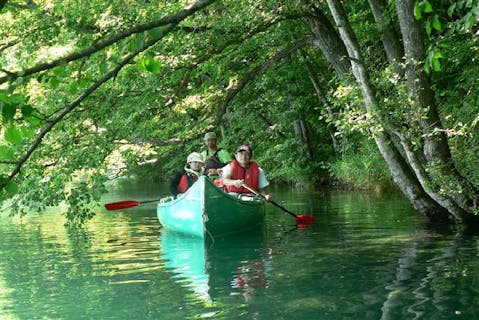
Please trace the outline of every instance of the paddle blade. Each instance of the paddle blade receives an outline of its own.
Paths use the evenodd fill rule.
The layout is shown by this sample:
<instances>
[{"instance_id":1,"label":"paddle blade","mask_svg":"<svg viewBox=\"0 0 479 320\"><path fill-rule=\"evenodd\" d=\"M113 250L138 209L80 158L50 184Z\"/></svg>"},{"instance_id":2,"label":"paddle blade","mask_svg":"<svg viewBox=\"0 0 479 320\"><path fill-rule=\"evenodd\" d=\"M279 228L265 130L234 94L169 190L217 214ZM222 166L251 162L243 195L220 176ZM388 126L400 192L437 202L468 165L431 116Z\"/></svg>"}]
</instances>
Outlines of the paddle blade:
<instances>
[{"instance_id":1,"label":"paddle blade","mask_svg":"<svg viewBox=\"0 0 479 320\"><path fill-rule=\"evenodd\" d=\"M314 217L302 215L297 215L296 218L296 222L298 226L306 226L311 224L314 223L315 220Z\"/></svg>"},{"instance_id":2,"label":"paddle blade","mask_svg":"<svg viewBox=\"0 0 479 320\"><path fill-rule=\"evenodd\" d=\"M129 201L122 201L118 202L110 203L105 204L105 208L108 210L119 210L134 207L139 205L141 203L137 201L127 200Z\"/></svg>"}]
</instances>

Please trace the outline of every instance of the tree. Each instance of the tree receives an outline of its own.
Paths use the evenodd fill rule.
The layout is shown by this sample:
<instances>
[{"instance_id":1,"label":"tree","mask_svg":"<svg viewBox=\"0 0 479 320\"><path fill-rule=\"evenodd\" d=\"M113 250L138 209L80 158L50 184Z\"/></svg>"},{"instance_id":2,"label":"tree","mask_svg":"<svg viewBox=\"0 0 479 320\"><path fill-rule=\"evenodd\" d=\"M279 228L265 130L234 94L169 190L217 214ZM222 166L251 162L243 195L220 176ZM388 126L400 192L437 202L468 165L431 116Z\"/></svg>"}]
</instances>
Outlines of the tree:
<instances>
[{"instance_id":1,"label":"tree","mask_svg":"<svg viewBox=\"0 0 479 320\"><path fill-rule=\"evenodd\" d=\"M389 121L381 108L381 102L377 100L378 93L371 82L360 47L340 1L328 0L328 6L339 30L342 39L346 46L352 66L352 72L363 96L367 114L377 119L376 125L381 126L372 134L381 153L388 164L395 182L414 206L434 221L453 220L460 222L475 220L477 209L477 200L478 190L472 183L460 175L455 166L433 97L428 75L423 68L426 53L423 44L425 40L422 36L422 28L414 16L415 2L410 0L396 0L398 20L401 27L402 41L404 46L406 70L405 75L406 86L410 97L408 110L412 113L422 110L415 119L404 118L397 122ZM397 50L386 50L391 64L398 57ZM412 137L406 135L415 129L415 121L423 131L419 135ZM370 1L378 18L382 16L377 2ZM444 185L452 179L456 182L456 188L445 190ZM414 150L411 140L419 137L420 141ZM389 32L390 39L394 39L394 34ZM396 76L401 77L403 72L399 71Z\"/></svg>"},{"instance_id":2,"label":"tree","mask_svg":"<svg viewBox=\"0 0 479 320\"><path fill-rule=\"evenodd\" d=\"M399 188L417 209L434 221L472 222L477 210L477 186L479 173L467 164L475 163L473 143L478 137L472 133L479 120L454 108L455 87L465 92L464 103L477 112L475 65L464 68L464 64L477 58L477 51L467 50L478 44L473 32L477 26L477 1L439 2L401 0L391 4L381 0L342 2L338 0L318 1L198 1L185 8L182 0L164 3L94 2L67 2L2 2L3 8L0 12L0 98L2 117L0 145L0 195L18 211L66 202L70 221L80 223L94 214L94 207L87 206L100 198L108 178L154 170L167 174L185 160L183 155L200 147L203 133L218 127L227 133L222 143L234 149L240 136L254 141L261 162L270 166L272 178L288 180L311 176L322 181L329 161L342 156L341 149L366 138L373 139Z\"/></svg>"}]
</instances>

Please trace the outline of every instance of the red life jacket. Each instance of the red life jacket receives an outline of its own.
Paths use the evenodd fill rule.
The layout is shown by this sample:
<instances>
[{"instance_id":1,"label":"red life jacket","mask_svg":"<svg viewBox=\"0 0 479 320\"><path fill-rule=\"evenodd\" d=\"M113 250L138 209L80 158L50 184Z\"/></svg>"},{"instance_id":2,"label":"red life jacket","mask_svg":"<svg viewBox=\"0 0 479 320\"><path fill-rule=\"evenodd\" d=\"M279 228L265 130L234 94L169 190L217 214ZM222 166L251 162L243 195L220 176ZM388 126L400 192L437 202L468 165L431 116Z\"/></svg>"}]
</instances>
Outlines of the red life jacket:
<instances>
[{"instance_id":1,"label":"red life jacket","mask_svg":"<svg viewBox=\"0 0 479 320\"><path fill-rule=\"evenodd\" d=\"M179 183L178 184L177 189L179 193L184 193L198 178L196 175L190 175L190 177L192 178L188 179L188 174L183 174Z\"/></svg>"},{"instance_id":2,"label":"red life jacket","mask_svg":"<svg viewBox=\"0 0 479 320\"><path fill-rule=\"evenodd\" d=\"M240 166L240 165L235 158L231 163L231 179L243 179L246 185L259 192L259 166L254 162L250 162L249 166L248 168L244 168ZM227 192L246 193L252 193L244 187L226 186Z\"/></svg>"}]
</instances>

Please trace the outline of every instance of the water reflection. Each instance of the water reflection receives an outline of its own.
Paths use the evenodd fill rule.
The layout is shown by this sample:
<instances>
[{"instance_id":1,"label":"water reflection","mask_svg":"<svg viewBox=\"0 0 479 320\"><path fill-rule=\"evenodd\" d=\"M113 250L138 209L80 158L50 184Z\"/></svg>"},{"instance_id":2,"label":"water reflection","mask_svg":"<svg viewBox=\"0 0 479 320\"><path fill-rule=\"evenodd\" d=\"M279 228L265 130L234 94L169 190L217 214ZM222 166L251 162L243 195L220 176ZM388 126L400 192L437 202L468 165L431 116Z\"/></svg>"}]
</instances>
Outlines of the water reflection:
<instances>
[{"instance_id":1,"label":"water reflection","mask_svg":"<svg viewBox=\"0 0 479 320\"><path fill-rule=\"evenodd\" d=\"M217 297L228 295L234 296L236 295L243 296L246 301L250 300L256 291L267 288L271 269L270 256L270 251L265 245L265 239L262 232L244 233L232 236L219 238L214 240L209 239L205 240L188 236L162 229L160 237L160 253L165 266L174 274L173 279L182 286L188 288L194 293L196 298L210 303Z\"/></svg>"},{"instance_id":2,"label":"water reflection","mask_svg":"<svg viewBox=\"0 0 479 320\"><path fill-rule=\"evenodd\" d=\"M200 238L182 235L163 229L160 238L160 248L161 256L164 261L164 265L174 273L177 281L183 285L192 289L196 293L199 298L211 301L209 294L209 276L206 269L206 252L204 240Z\"/></svg>"}]
</instances>

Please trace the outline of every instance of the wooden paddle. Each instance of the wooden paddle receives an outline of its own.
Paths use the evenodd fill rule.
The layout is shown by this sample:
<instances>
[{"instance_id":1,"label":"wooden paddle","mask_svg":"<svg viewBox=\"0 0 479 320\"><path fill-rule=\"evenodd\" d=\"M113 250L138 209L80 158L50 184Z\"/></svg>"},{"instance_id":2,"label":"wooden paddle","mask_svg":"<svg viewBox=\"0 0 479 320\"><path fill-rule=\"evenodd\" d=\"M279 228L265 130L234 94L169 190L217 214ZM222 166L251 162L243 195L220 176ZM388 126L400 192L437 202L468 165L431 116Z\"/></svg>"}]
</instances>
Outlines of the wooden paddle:
<instances>
[{"instance_id":1,"label":"wooden paddle","mask_svg":"<svg viewBox=\"0 0 479 320\"><path fill-rule=\"evenodd\" d=\"M154 199L156 200L139 201L129 200L117 202L109 203L105 204L105 208L108 210L118 210L125 209L138 206L143 204L161 201L161 199Z\"/></svg>"},{"instance_id":2,"label":"wooden paddle","mask_svg":"<svg viewBox=\"0 0 479 320\"><path fill-rule=\"evenodd\" d=\"M266 201L271 203L294 217L295 217L297 225L300 226L305 226L311 224L315 221L314 217L310 216L302 215L298 215L287 209L281 205L272 200L270 201ZM259 193L244 183L241 185L256 195L260 196L265 199L265 196Z\"/></svg>"}]
</instances>

